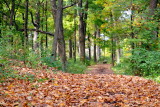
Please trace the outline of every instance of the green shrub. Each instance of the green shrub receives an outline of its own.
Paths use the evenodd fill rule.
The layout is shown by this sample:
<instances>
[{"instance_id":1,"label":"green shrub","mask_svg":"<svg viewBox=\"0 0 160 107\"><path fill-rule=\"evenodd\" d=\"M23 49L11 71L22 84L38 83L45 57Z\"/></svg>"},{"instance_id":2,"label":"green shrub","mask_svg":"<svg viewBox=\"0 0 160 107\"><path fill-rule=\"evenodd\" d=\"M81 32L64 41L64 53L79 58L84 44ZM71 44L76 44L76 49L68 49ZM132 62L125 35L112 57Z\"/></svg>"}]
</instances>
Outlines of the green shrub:
<instances>
[{"instance_id":1,"label":"green shrub","mask_svg":"<svg viewBox=\"0 0 160 107\"><path fill-rule=\"evenodd\" d=\"M145 49L139 48L140 49L136 49L135 48L134 53L131 57L130 62L131 68L134 68L132 69L136 72L135 73L137 72L144 76L155 75L156 75L160 74L160 52L156 51L149 51Z\"/></svg>"},{"instance_id":2,"label":"green shrub","mask_svg":"<svg viewBox=\"0 0 160 107\"><path fill-rule=\"evenodd\" d=\"M115 67L113 68L115 69L121 73L124 74L131 74L143 76L158 75L160 75L160 52L158 51L149 51L145 49L139 48L135 49L134 49L133 53L134 54L129 57L126 57L122 59L120 64L119 64Z\"/></svg>"},{"instance_id":3,"label":"green shrub","mask_svg":"<svg viewBox=\"0 0 160 107\"><path fill-rule=\"evenodd\" d=\"M51 56L47 56L49 57L43 57L41 58L42 64L46 65L50 67L55 67L59 69L57 70L62 70L62 63L58 60L54 61L52 59L54 58Z\"/></svg>"},{"instance_id":4,"label":"green shrub","mask_svg":"<svg viewBox=\"0 0 160 107\"><path fill-rule=\"evenodd\" d=\"M87 67L84 63L78 60L76 62L73 60L69 60L68 63L67 68L67 72L75 74L83 74L84 72L84 71Z\"/></svg>"}]
</instances>

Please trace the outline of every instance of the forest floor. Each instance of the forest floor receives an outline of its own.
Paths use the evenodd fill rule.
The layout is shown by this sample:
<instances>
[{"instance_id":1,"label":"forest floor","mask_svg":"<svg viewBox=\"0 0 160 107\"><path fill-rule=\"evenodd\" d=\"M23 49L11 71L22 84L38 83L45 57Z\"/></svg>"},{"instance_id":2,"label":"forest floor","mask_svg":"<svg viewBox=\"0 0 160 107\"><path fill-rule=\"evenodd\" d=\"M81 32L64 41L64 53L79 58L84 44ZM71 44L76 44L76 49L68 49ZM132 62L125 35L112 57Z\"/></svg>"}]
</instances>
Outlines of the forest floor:
<instances>
[{"instance_id":1,"label":"forest floor","mask_svg":"<svg viewBox=\"0 0 160 107\"><path fill-rule=\"evenodd\" d=\"M54 68L34 69L12 65L11 67L18 72L14 72L17 76L12 75L13 77L8 78L3 82L0 83L0 107L97 107L155 107L159 107L160 103L160 84L156 83L156 82L139 77L135 76L117 75L113 74L113 71L110 69L111 65L102 64L104 65L99 65L89 66L90 70L86 72L92 74L74 74L59 72L54 72ZM9 70L4 72L9 73ZM3 81L3 76L1 78Z\"/></svg>"}]
</instances>

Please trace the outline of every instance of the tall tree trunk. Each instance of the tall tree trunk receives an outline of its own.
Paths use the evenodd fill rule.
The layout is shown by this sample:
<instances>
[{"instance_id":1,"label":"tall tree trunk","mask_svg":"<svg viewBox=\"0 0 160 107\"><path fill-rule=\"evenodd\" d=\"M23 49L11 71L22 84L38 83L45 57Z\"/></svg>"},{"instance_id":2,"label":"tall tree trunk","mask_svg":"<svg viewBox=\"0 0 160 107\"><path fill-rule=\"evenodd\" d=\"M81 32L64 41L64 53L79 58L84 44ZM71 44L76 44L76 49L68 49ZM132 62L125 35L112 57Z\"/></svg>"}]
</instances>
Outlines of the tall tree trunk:
<instances>
[{"instance_id":1,"label":"tall tree trunk","mask_svg":"<svg viewBox=\"0 0 160 107\"><path fill-rule=\"evenodd\" d=\"M101 56L101 53L100 46L97 45L97 61L99 61ZM97 30L97 36L99 40L100 37L100 29Z\"/></svg>"},{"instance_id":2,"label":"tall tree trunk","mask_svg":"<svg viewBox=\"0 0 160 107\"><path fill-rule=\"evenodd\" d=\"M115 64L115 45L113 33L111 35L111 47L112 45L111 49L111 53L112 65L113 67ZM111 25L112 23L114 27L113 17L112 10L111 12L111 17L110 15L111 21Z\"/></svg>"},{"instance_id":3,"label":"tall tree trunk","mask_svg":"<svg viewBox=\"0 0 160 107\"><path fill-rule=\"evenodd\" d=\"M76 45L77 43L76 37L77 29L76 25L77 27L76 22L76 18L77 14L76 16L77 12L75 8L74 15L74 40L73 53L74 61L76 61L76 48L77 50L76 46L78 45Z\"/></svg>"},{"instance_id":4,"label":"tall tree trunk","mask_svg":"<svg viewBox=\"0 0 160 107\"><path fill-rule=\"evenodd\" d=\"M42 16L41 20L42 24L41 25L42 31L44 31L45 24L44 26L43 22L45 22L45 3L42 3ZM44 48L43 46L44 42L44 36L41 36L40 46L41 52L41 58L43 56Z\"/></svg>"},{"instance_id":5,"label":"tall tree trunk","mask_svg":"<svg viewBox=\"0 0 160 107\"><path fill-rule=\"evenodd\" d=\"M89 54L88 52L89 56L89 60L91 60L91 45L90 34L88 34L88 50Z\"/></svg>"},{"instance_id":6,"label":"tall tree trunk","mask_svg":"<svg viewBox=\"0 0 160 107\"><path fill-rule=\"evenodd\" d=\"M0 14L0 26L2 26L2 22L3 16L4 15ZM2 1L0 1L1 6L0 4L0 10L3 10L2 3ZM2 32L0 28L0 38L2 38Z\"/></svg>"},{"instance_id":7,"label":"tall tree trunk","mask_svg":"<svg viewBox=\"0 0 160 107\"><path fill-rule=\"evenodd\" d=\"M36 11L37 9L36 14L36 18L35 16L36 20L35 18L35 24L34 24L36 31L34 31L34 39L33 37L34 49L36 51L38 49L39 45L37 38L38 40L38 32L37 31L39 30L40 26L40 6L39 8L40 4L40 1L38 1L37 4Z\"/></svg>"},{"instance_id":8,"label":"tall tree trunk","mask_svg":"<svg viewBox=\"0 0 160 107\"><path fill-rule=\"evenodd\" d=\"M114 47L115 49L114 43L114 39L112 34L111 41L112 47L111 52L112 62L112 66L116 65L115 64L115 52L114 49L115 51Z\"/></svg>"},{"instance_id":9,"label":"tall tree trunk","mask_svg":"<svg viewBox=\"0 0 160 107\"><path fill-rule=\"evenodd\" d=\"M80 53L80 60L84 62L85 62L85 31L84 27L85 29L84 18L84 13L82 7L83 7L82 4L82 0L79 0L79 3L78 4L81 9L79 11L79 23L80 21L79 28L79 39Z\"/></svg>"},{"instance_id":10,"label":"tall tree trunk","mask_svg":"<svg viewBox=\"0 0 160 107\"><path fill-rule=\"evenodd\" d=\"M59 36L55 34L54 37L53 41L52 50L53 61L55 61L57 56L57 36ZM54 21L54 28L56 28L56 20L57 8L56 1L58 0L51 0L52 12L53 17Z\"/></svg>"},{"instance_id":11,"label":"tall tree trunk","mask_svg":"<svg viewBox=\"0 0 160 107\"><path fill-rule=\"evenodd\" d=\"M134 18L133 14L134 15L133 11L134 13L133 8L133 0L131 0L131 10L130 23L131 21L130 25L131 31L130 35L133 40L134 38L133 25ZM135 45L133 41L131 44L131 48L134 49L135 47ZM132 52L132 54L133 54L133 53Z\"/></svg>"},{"instance_id":12,"label":"tall tree trunk","mask_svg":"<svg viewBox=\"0 0 160 107\"><path fill-rule=\"evenodd\" d=\"M24 46L27 47L28 43L28 29L27 31L28 27L28 10L29 0L26 0L25 3L25 11L24 22L25 20L24 25Z\"/></svg>"},{"instance_id":13,"label":"tall tree trunk","mask_svg":"<svg viewBox=\"0 0 160 107\"><path fill-rule=\"evenodd\" d=\"M60 53L59 53L62 64L62 68L65 72L66 70L66 59L65 44L63 30L63 24L62 20L63 22L63 16L62 18L63 12L63 0L58 0L57 6L56 4L52 4L52 8L55 9L53 13L56 13L54 14L55 24L55 37L57 38L58 48L58 49ZM51 1L52 3L56 3L56 1L52 0ZM53 7L54 6L56 7Z\"/></svg>"},{"instance_id":14,"label":"tall tree trunk","mask_svg":"<svg viewBox=\"0 0 160 107\"><path fill-rule=\"evenodd\" d=\"M15 13L15 0L12 0L11 3L10 17L10 22L9 22L11 27L14 26L14 21L15 23L14 19ZM11 43L13 46L13 41L14 37L15 36L11 35Z\"/></svg>"},{"instance_id":15,"label":"tall tree trunk","mask_svg":"<svg viewBox=\"0 0 160 107\"><path fill-rule=\"evenodd\" d=\"M84 26L84 35L86 36L87 23L88 13L88 0L86 0L85 5L84 16L83 20Z\"/></svg>"},{"instance_id":16,"label":"tall tree trunk","mask_svg":"<svg viewBox=\"0 0 160 107\"><path fill-rule=\"evenodd\" d=\"M94 41L94 55L93 53L94 57L94 62L97 62L97 58L96 45L96 40L97 36L96 38L97 34L96 29L94 35L95 36Z\"/></svg>"},{"instance_id":17,"label":"tall tree trunk","mask_svg":"<svg viewBox=\"0 0 160 107\"><path fill-rule=\"evenodd\" d=\"M28 29L27 31L28 27L28 10L29 0L26 0L25 3L25 10L24 23L24 45L23 43L24 47L24 56L23 54L24 58L24 62L26 65L26 49L28 49Z\"/></svg>"},{"instance_id":18,"label":"tall tree trunk","mask_svg":"<svg viewBox=\"0 0 160 107\"><path fill-rule=\"evenodd\" d=\"M57 12L56 16L57 14L56 19L56 28L55 26L56 30L55 35L59 34L58 35L57 39L58 43L58 45L59 51L62 53L59 53L61 58L62 63L62 67L65 72L66 68L66 59L65 44L63 32L63 16L62 18L63 12L63 0L58 0L58 5Z\"/></svg>"},{"instance_id":19,"label":"tall tree trunk","mask_svg":"<svg viewBox=\"0 0 160 107\"><path fill-rule=\"evenodd\" d=\"M48 22L47 24L48 18L47 10L48 6L48 1L46 0L46 2L45 6L46 4L45 9L45 16L46 28L45 27L47 33L48 31ZM48 35L46 33L46 37L45 40L46 38L45 45L47 49L48 47Z\"/></svg>"}]
</instances>

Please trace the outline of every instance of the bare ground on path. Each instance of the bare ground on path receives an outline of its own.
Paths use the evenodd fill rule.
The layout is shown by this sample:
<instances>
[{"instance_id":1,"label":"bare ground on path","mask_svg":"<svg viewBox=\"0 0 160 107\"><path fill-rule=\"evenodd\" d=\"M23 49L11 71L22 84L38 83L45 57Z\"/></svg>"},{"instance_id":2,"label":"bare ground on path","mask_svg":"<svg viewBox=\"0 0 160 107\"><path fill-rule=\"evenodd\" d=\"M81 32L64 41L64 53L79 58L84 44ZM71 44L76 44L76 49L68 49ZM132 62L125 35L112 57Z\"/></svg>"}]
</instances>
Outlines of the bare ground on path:
<instances>
[{"instance_id":1,"label":"bare ground on path","mask_svg":"<svg viewBox=\"0 0 160 107\"><path fill-rule=\"evenodd\" d=\"M88 67L88 68L85 72L85 73L90 74L114 74L113 70L111 70L111 64L96 64L98 65L93 65Z\"/></svg>"}]
</instances>

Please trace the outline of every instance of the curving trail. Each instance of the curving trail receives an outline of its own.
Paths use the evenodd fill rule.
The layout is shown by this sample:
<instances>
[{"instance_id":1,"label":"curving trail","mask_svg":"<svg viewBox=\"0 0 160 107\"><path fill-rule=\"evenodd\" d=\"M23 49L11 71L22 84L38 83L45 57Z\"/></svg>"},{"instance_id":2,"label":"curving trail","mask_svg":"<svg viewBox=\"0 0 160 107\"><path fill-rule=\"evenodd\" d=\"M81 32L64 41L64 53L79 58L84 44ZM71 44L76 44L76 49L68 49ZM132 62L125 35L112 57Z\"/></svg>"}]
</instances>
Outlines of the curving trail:
<instances>
[{"instance_id":1,"label":"curving trail","mask_svg":"<svg viewBox=\"0 0 160 107\"><path fill-rule=\"evenodd\" d=\"M113 70L111 70L111 64L96 64L98 65L93 65L88 67L88 69L84 72L87 74L114 74Z\"/></svg>"}]
</instances>

